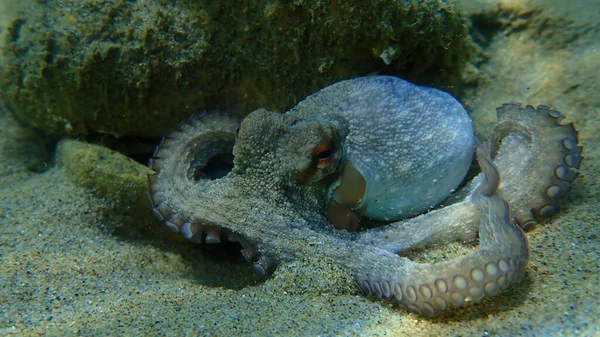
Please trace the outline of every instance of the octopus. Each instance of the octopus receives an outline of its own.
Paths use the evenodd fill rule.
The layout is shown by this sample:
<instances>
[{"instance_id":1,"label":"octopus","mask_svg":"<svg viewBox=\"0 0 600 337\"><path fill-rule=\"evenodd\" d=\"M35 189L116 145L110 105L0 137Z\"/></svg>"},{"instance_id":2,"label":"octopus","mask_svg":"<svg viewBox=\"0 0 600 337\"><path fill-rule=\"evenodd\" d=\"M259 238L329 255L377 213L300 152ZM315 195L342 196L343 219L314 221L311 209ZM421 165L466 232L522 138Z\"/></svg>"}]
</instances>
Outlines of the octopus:
<instances>
[{"instance_id":1,"label":"octopus","mask_svg":"<svg viewBox=\"0 0 600 337\"><path fill-rule=\"evenodd\" d=\"M505 104L497 109L497 120L487 142L477 137L468 113L454 97L440 90L418 86L398 78L387 76L368 76L335 83L311 95L286 113L276 113L261 108L244 117L224 112L205 112L184 122L160 143L150 161L149 196L153 212L167 227L196 243L238 242L243 256L261 273L267 275L279 264L309 254L329 257L354 277L357 286L365 295L391 301L399 307L427 316L494 296L524 279L530 251L523 229L555 213L577 175L582 158L576 130L572 124L562 124L563 114L546 106L523 106L519 104ZM402 254L407 251L474 240L479 245L458 258L430 263L413 261Z\"/></svg>"}]
</instances>

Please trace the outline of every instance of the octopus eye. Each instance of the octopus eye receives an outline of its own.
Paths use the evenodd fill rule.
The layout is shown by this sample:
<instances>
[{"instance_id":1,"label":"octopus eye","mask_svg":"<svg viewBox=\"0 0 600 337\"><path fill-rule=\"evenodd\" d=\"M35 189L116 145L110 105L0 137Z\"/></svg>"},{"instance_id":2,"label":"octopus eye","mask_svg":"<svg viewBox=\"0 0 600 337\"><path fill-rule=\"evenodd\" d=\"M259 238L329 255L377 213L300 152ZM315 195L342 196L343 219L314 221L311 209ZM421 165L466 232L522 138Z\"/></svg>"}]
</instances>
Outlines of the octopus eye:
<instances>
[{"instance_id":1,"label":"octopus eye","mask_svg":"<svg viewBox=\"0 0 600 337\"><path fill-rule=\"evenodd\" d=\"M337 165L336 154L337 144L327 143L329 144L321 144L314 147L312 155L312 164L304 170L298 173L296 180L299 184L305 184L311 182L318 181L331 174L336 169Z\"/></svg>"},{"instance_id":2,"label":"octopus eye","mask_svg":"<svg viewBox=\"0 0 600 337\"><path fill-rule=\"evenodd\" d=\"M238 126L235 132L235 138L238 139L239 137L240 126L239 128Z\"/></svg>"},{"instance_id":3,"label":"octopus eye","mask_svg":"<svg viewBox=\"0 0 600 337\"><path fill-rule=\"evenodd\" d=\"M328 145L319 145L313 150L314 154L320 163L321 162L325 161L331 156L332 152Z\"/></svg>"}]
</instances>

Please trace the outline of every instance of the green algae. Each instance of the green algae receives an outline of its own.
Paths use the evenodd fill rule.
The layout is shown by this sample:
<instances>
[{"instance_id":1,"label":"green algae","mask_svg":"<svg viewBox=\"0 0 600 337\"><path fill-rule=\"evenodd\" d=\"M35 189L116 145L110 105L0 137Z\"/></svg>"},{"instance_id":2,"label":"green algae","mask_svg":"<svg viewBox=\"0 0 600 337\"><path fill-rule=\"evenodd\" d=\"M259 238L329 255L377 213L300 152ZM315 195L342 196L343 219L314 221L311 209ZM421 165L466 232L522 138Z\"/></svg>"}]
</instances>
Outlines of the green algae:
<instances>
[{"instance_id":1,"label":"green algae","mask_svg":"<svg viewBox=\"0 0 600 337\"><path fill-rule=\"evenodd\" d=\"M141 219L148 219L150 212L150 208L147 196L147 177L152 171L146 167L119 153L98 145L91 144L71 139L64 139L58 143L55 156L56 164L65 169L67 177L76 185L88 190L109 204L108 208L113 212L124 217L134 215L138 218L142 213Z\"/></svg>"},{"instance_id":2,"label":"green algae","mask_svg":"<svg viewBox=\"0 0 600 337\"><path fill-rule=\"evenodd\" d=\"M131 136L162 136L181 119L202 110L227 107L246 112L262 107L275 111L285 111L299 100L318 89L340 80L376 72L399 74L412 81L450 86L460 80L461 71L472 50L463 17L454 12L451 5L438 1L384 1L374 2L320 1L257 1L252 3L203 1L161 1L143 2L119 0L57 0L47 1L25 0L6 8L6 27L0 37L0 100L19 120L52 136L106 134L116 137Z\"/></svg>"}]
</instances>

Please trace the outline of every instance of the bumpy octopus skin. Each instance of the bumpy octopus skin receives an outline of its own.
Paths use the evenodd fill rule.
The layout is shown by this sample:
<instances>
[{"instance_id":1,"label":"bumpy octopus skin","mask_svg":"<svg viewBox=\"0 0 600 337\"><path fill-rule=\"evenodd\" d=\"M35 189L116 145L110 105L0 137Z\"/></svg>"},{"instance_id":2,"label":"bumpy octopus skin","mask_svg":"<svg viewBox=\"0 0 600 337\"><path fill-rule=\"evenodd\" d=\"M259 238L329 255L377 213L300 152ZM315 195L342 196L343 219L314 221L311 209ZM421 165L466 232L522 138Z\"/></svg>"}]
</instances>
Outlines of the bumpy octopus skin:
<instances>
[{"instance_id":1,"label":"bumpy octopus skin","mask_svg":"<svg viewBox=\"0 0 600 337\"><path fill-rule=\"evenodd\" d=\"M558 200L569 191L582 159L576 132L572 124L562 125L560 113L545 106L536 107L506 104L497 109L498 118L488 146L480 144L475 152L472 130L455 99L436 90L419 87L393 77L375 76L339 82L314 94L284 115L260 109L247 116L240 125L240 118L223 113L206 113L183 123L159 145L149 165L157 174L149 176L149 195L154 214L171 229L196 242L217 243L226 240L240 243L244 257L263 273L269 273L277 263L308 254L319 254L332 258L353 275L361 291L367 295L391 300L400 307L429 316L453 306L459 306L493 296L523 279L529 256L526 238L521 228L556 213ZM396 154L378 157L372 152L382 145L385 150L405 150L392 148L399 137L390 133L400 129L408 133L404 146L417 146L408 149L410 158L425 145L440 148L421 154L442 168L425 173L426 178L448 175L453 167L458 169L449 183L443 183L437 199L422 205L400 206L389 214L388 206L399 198L396 190L383 200L385 213L374 212L374 218L385 218L420 206L425 210L439 206L422 215L397 221L372 229L355 232L336 229L328 219L330 204L340 202L352 212L361 213L362 198L369 200L368 187L378 172L361 171L360 159L378 158L377 168L384 177L395 177L385 171L403 163ZM432 107L452 116L446 136L437 138L422 132L429 128L440 134L439 125L420 124L417 131L404 124L378 130L363 120L356 125L356 113L369 113L369 119L387 118L395 113L395 105L412 111L408 116L389 124L416 121L409 116ZM460 240L472 240L479 234L479 247L458 259L431 264L414 262L397 254L402 251ZM482 172L456 192L450 194L463 178L474 152ZM214 169L233 155L233 165L228 173ZM463 159L457 164L438 154L446 151ZM429 137L433 141L412 143L410 132L419 137ZM350 197L336 189L350 180ZM372 139L392 141L371 146ZM347 164L351 165L351 178L345 178ZM456 122L457 137L448 136ZM403 186L403 182L390 180L385 184ZM457 149L448 139L453 139L464 146ZM440 123L441 114L432 123ZM362 157L356 154L366 149Z\"/></svg>"}]
</instances>

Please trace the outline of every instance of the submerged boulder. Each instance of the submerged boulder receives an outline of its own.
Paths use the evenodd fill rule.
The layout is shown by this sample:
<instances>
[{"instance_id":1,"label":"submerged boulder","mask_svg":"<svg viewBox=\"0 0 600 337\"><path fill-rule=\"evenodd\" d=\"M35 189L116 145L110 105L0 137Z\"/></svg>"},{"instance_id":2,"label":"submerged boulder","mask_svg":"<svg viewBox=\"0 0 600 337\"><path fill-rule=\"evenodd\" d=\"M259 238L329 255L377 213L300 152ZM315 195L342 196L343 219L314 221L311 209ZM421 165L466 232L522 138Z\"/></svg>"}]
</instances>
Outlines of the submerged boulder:
<instances>
[{"instance_id":1,"label":"submerged boulder","mask_svg":"<svg viewBox=\"0 0 600 337\"><path fill-rule=\"evenodd\" d=\"M23 0L13 4L4 4L0 45L0 102L22 122L40 129L51 136L99 134L152 137L162 135L180 120L203 109L225 108L246 112L261 107L281 112L316 90L340 80L376 72L399 75L425 85L444 85L456 81L471 50L463 18L447 3L435 0L421 1L380 1L375 3L282 1L231 2L199 1L51 0L47 1Z\"/></svg>"}]
</instances>

